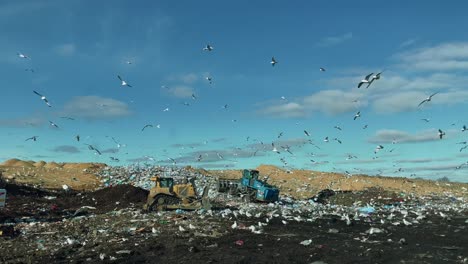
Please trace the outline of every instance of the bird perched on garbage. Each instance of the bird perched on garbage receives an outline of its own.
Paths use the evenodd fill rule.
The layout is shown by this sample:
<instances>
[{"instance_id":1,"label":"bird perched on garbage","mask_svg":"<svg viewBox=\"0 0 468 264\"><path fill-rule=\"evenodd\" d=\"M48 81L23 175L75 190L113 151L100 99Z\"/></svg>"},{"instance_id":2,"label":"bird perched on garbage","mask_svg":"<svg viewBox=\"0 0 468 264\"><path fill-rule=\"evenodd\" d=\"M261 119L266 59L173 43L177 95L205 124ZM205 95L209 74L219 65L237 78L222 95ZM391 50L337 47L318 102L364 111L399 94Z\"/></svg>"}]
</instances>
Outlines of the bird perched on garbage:
<instances>
[{"instance_id":1,"label":"bird perched on garbage","mask_svg":"<svg viewBox=\"0 0 468 264\"><path fill-rule=\"evenodd\" d=\"M51 107L51 106L46 97L42 95L35 91L33 91L35 94L41 97L41 100L43 100L45 104L49 107Z\"/></svg>"}]
</instances>

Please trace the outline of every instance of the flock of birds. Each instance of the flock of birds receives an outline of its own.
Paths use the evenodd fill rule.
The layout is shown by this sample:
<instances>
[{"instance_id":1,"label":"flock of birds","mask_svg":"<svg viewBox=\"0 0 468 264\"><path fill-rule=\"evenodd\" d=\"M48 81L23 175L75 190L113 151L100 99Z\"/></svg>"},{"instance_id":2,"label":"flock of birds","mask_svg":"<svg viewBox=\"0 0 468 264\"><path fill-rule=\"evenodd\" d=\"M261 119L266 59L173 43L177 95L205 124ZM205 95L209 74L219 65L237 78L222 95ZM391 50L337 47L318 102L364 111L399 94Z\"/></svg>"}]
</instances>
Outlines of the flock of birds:
<instances>
[{"instance_id":1,"label":"flock of birds","mask_svg":"<svg viewBox=\"0 0 468 264\"><path fill-rule=\"evenodd\" d=\"M358 89L365 85L367 89L375 82L381 79L381 76L384 70L375 74L373 72L365 76L357 85ZM424 99L418 104L418 108L431 101L439 92L435 92ZM36 91L33 91L45 104L48 108L52 106L46 96ZM133 86L120 75L116 75L119 81L121 86L131 87ZM89 144L84 144L97 155L102 155L102 152L94 146ZM214 49L213 45L207 44L202 50L206 52L212 52ZM274 67L280 62L273 56L270 62L271 66ZM145 124L140 131L143 132L148 128L154 128L153 124ZM30 57L22 53L18 52L17 54L20 59L30 59ZM373 152L376 154L385 147L382 145L377 145ZM442 140L446 133L440 129L438 129L438 137ZM289 145L280 147L285 151L293 155ZM279 154L281 153L272 141L272 151ZM352 120L356 120L361 117L361 111L357 111ZM460 152L468 147L467 141L458 143L465 145L460 148ZM198 156L194 159L199 162L203 160L204 155L198 154ZM177 159L170 157L167 158L175 165L177 164ZM208 76L205 78L211 85L214 77ZM50 126L57 128L60 128L57 124L49 120ZM312 142L312 140L308 140L306 143L313 145L320 150L320 147ZM37 141L38 136L33 136L25 140ZM279 160L287 167L288 163L284 157ZM215 153L221 161L225 158L218 152ZM310 137L311 135L307 130L303 130L306 137ZM328 136L324 138L323 142L327 143L331 141ZM342 145L342 141L336 137L332 139ZM111 160L116 162L120 161L117 157L110 157ZM348 155L347 159L357 158L355 155ZM194 100L198 99L196 95L192 93L191 98ZM120 147L121 145L112 136L112 140ZM261 149L256 149L251 156L256 156L257 152ZM468 162L456 167L458 169L468 164ZM321 67L318 69L322 72L326 72L325 68ZM80 135L75 136L76 141L80 141ZM461 131L463 132L467 130L466 126L464 125ZM280 132L277 138L283 137L283 132ZM228 104L224 104L223 108L228 110ZM75 120L71 117L61 117L70 120ZM189 102L184 102L184 106L189 106ZM168 107L163 110L163 112L170 111ZM320 164L314 160L309 160L315 164ZM338 130L343 130L338 126L334 126ZM426 118L422 121L429 122L430 120ZM126 64L132 64L132 61L127 61ZM363 125L363 129L367 129L367 125ZM287 100L283 95L280 99ZM161 128L158 123L155 128ZM27 70L33 72L35 71L32 69L26 69ZM166 85L161 87L169 89ZM236 122L238 120L233 119L232 122ZM261 145L264 145L262 141L260 141ZM265 145L261 148L265 150ZM325 164L329 162L321 162ZM346 174L350 174L347 170ZM250 139L247 136L247 141ZM394 144L396 140L392 143Z\"/></svg>"}]
</instances>

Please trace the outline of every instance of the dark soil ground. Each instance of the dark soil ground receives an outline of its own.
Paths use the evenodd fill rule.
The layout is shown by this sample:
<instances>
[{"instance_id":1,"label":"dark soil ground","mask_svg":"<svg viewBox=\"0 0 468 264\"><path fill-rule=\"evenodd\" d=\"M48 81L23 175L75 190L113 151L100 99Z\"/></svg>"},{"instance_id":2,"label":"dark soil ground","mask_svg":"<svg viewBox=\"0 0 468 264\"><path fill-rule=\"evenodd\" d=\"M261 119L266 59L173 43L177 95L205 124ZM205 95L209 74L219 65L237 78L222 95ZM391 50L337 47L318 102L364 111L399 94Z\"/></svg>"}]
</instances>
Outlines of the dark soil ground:
<instances>
[{"instance_id":1,"label":"dark soil ground","mask_svg":"<svg viewBox=\"0 0 468 264\"><path fill-rule=\"evenodd\" d=\"M0 224L5 231L0 238L0 263L82 263L99 261L105 263L372 263L468 263L468 236L467 211L451 213L448 219L433 214L418 225L393 225L388 220L384 225L373 221L354 221L350 226L335 216L326 214L312 222L300 222L290 221L286 224L274 217L259 235L247 230L231 229L233 220L220 217L197 218L195 212L187 212L180 214L173 212L164 213L167 220L139 226L136 232L123 233L117 223L130 223L132 219L162 217L155 213L132 216L133 212L118 214L117 210L129 208L140 209L146 200L147 191L128 185L122 185L93 192L79 194L75 192L52 192L11 184L2 184L8 191L7 207L0 209ZM379 200L385 193L381 190L371 190L358 193L338 193L328 201L334 203L349 204L361 198L363 203ZM217 226L225 231L214 235L196 235L192 232L182 232L177 229L182 221L192 221L198 227L206 229L210 226ZM39 249L40 241L52 241L63 237L71 237L82 242L53 249ZM81 206L97 207L91 212L96 216L73 221L73 215ZM109 225L113 228L107 240L91 240L89 234ZM39 234L32 234L27 222L52 223L41 227ZM257 225L257 218L237 218L238 225ZM392 203L402 199L399 194L391 194L383 203ZM383 229L384 233L371 234L365 233L372 227ZM313 241L306 246L299 243L309 239ZM150 228L157 229L159 233L155 235ZM56 199L48 199L52 195ZM13 228L15 232L7 232ZM99 259L101 253L104 260Z\"/></svg>"}]
</instances>

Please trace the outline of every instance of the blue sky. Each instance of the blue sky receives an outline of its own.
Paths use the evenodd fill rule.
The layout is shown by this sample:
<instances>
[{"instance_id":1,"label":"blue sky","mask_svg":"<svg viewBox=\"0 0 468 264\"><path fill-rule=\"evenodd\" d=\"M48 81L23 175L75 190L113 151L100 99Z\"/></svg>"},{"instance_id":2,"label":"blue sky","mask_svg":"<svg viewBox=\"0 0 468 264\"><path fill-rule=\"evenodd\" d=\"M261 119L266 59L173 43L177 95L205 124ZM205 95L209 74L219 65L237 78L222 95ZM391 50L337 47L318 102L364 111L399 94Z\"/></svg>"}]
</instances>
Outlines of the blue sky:
<instances>
[{"instance_id":1,"label":"blue sky","mask_svg":"<svg viewBox=\"0 0 468 264\"><path fill-rule=\"evenodd\" d=\"M0 28L2 32L0 48L0 70L3 84L0 117L1 160L16 158L50 161L94 161L117 165L141 162L170 165L174 158L178 164L214 169L233 168L252 168L262 164L327 171L433 178L448 177L453 180L467 181L468 165L457 168L468 161L468 148L460 151L468 133L460 131L467 121L468 36L459 30L468 20L464 12L468 7L468 2L454 1L449 6L440 1L413 2L337 1L206 1L202 3L193 1L50 1L3 1L0 5ZM384 71L367 90L356 85L368 74ZM434 92L438 92L431 101L418 107L418 103ZM33 91L45 95L53 107L48 107ZM116 75L122 76L132 87L122 86ZM438 128L446 132L442 141L438 137ZM215 48L210 52L202 50L208 43ZM272 55L278 62L273 68L270 63ZM102 155L90 150L86 144L98 149ZM49 120L57 124L59 129L49 126ZM362 115L356 120L352 119L359 110ZM383 149L375 153L376 145L383 145ZM273 152L272 141L280 153ZM25 54L29 58L20 58L17 53ZM37 141L25 140L38 135ZM146 124L154 125L141 131ZM211 85L205 78L212 77Z\"/></svg>"}]
</instances>

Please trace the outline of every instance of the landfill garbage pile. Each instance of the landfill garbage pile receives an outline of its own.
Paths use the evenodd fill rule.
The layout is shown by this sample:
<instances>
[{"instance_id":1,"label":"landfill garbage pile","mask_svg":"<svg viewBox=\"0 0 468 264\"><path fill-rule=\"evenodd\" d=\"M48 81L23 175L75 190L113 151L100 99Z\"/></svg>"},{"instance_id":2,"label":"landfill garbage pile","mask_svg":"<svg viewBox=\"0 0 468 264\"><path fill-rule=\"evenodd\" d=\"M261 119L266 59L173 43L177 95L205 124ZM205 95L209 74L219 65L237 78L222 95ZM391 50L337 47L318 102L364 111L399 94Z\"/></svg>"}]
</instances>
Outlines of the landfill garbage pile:
<instances>
[{"instance_id":1,"label":"landfill garbage pile","mask_svg":"<svg viewBox=\"0 0 468 264\"><path fill-rule=\"evenodd\" d=\"M215 179L190 170L160 168L117 167L103 170L100 174L101 180L108 186L92 192L78 192L71 189L50 191L8 183L0 187L8 190L8 200L5 208L0 209L0 251L0 263L80 263L87 262L122 263L316 263L468 263L468 211L467 196L457 196L447 193L424 196L391 192L375 188L357 192L346 192L327 190L317 196L299 200L282 195L277 203L260 203L246 202L234 196L216 193L214 186L209 193L219 206L210 210L146 212L142 210L151 183L148 179L157 172L180 179L186 176L195 177L200 188L207 184L214 185Z\"/></svg>"}]
</instances>

